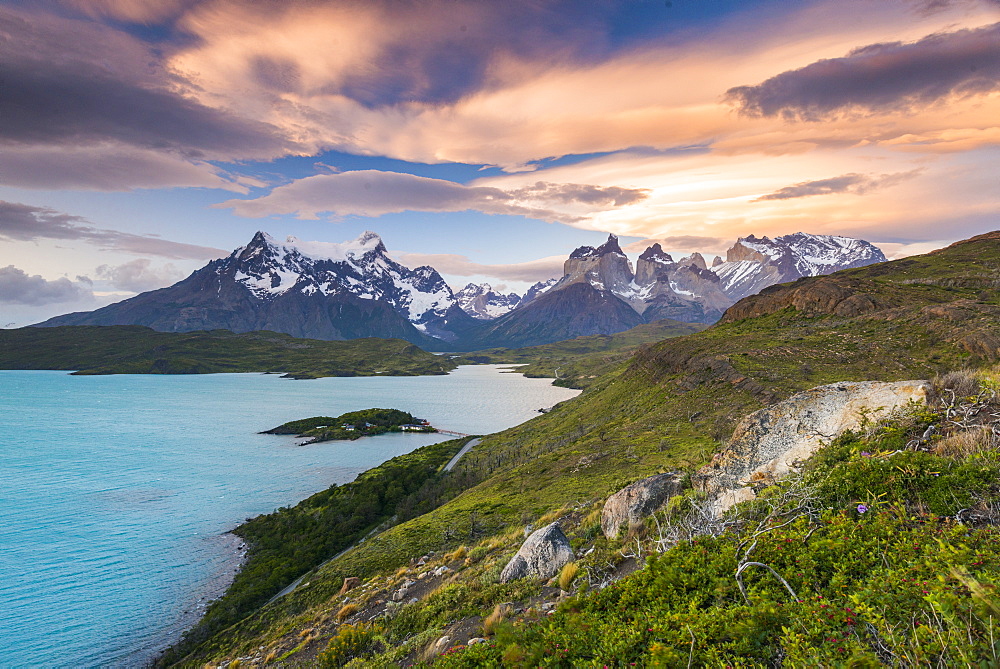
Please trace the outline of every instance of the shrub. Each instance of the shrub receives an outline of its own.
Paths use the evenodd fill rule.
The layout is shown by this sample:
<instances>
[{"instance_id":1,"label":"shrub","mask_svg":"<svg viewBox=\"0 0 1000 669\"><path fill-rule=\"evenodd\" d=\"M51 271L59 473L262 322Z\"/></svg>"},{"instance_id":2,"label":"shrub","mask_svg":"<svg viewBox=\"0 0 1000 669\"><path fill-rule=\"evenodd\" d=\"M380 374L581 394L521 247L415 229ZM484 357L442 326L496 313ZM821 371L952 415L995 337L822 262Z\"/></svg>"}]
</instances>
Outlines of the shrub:
<instances>
[{"instance_id":1,"label":"shrub","mask_svg":"<svg viewBox=\"0 0 1000 669\"><path fill-rule=\"evenodd\" d=\"M482 623L482 629L484 636L488 637L494 635L500 625L505 619L503 607L498 604L495 607L492 613L485 618Z\"/></svg>"},{"instance_id":2,"label":"shrub","mask_svg":"<svg viewBox=\"0 0 1000 669\"><path fill-rule=\"evenodd\" d=\"M579 571L578 565L574 562L569 562L563 566L559 576L558 583L561 590L565 591L569 591L571 586Z\"/></svg>"},{"instance_id":3,"label":"shrub","mask_svg":"<svg viewBox=\"0 0 1000 669\"><path fill-rule=\"evenodd\" d=\"M934 453L941 456L955 458L960 458L997 450L1000 446L1000 441L987 426L978 426L971 429L955 433L936 443L934 447Z\"/></svg>"},{"instance_id":4,"label":"shrub","mask_svg":"<svg viewBox=\"0 0 1000 669\"><path fill-rule=\"evenodd\" d=\"M957 398L975 396L979 391L980 386L978 374L974 370L966 369L951 371L936 377L933 382L934 388L941 394L950 395L952 392Z\"/></svg>"},{"instance_id":5,"label":"shrub","mask_svg":"<svg viewBox=\"0 0 1000 669\"><path fill-rule=\"evenodd\" d=\"M353 603L349 603L340 608L336 614L336 620L341 623L353 615L359 610L357 605Z\"/></svg>"},{"instance_id":6,"label":"shrub","mask_svg":"<svg viewBox=\"0 0 1000 669\"><path fill-rule=\"evenodd\" d=\"M443 559L445 563L464 559L468 555L468 551L467 547L463 545L451 552L444 554Z\"/></svg>"},{"instance_id":7,"label":"shrub","mask_svg":"<svg viewBox=\"0 0 1000 669\"><path fill-rule=\"evenodd\" d=\"M478 562L487 555L488 551L487 546L478 546L474 548L469 552L467 560L470 564L474 564Z\"/></svg>"},{"instance_id":8,"label":"shrub","mask_svg":"<svg viewBox=\"0 0 1000 669\"><path fill-rule=\"evenodd\" d=\"M367 624L358 624L356 625L342 625L335 636L331 638L327 647L318 657L319 666L325 669L332 669L341 666L350 660L368 655L377 650L377 639L381 630L378 626Z\"/></svg>"}]
</instances>

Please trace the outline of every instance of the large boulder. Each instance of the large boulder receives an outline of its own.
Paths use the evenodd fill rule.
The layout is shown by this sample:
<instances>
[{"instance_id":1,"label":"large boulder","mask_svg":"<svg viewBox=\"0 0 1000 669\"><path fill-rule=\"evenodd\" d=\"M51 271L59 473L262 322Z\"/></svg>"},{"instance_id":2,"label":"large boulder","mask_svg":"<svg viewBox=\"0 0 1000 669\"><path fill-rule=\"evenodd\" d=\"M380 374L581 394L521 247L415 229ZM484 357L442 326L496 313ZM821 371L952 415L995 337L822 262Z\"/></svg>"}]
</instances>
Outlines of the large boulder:
<instances>
[{"instance_id":1,"label":"large boulder","mask_svg":"<svg viewBox=\"0 0 1000 669\"><path fill-rule=\"evenodd\" d=\"M505 583L530 576L546 579L556 575L564 565L576 558L567 538L558 523L553 523L533 532L524 542L518 552L505 567L500 576L500 582Z\"/></svg>"},{"instance_id":2,"label":"large boulder","mask_svg":"<svg viewBox=\"0 0 1000 669\"><path fill-rule=\"evenodd\" d=\"M683 475L675 473L662 473L632 483L608 498L603 509L601 523L603 533L609 538L616 538L622 525L626 525L631 528L642 523L644 519L662 506L672 497L682 492L684 480Z\"/></svg>"},{"instance_id":3,"label":"large boulder","mask_svg":"<svg viewBox=\"0 0 1000 669\"><path fill-rule=\"evenodd\" d=\"M861 427L865 416L874 419L886 416L911 401L926 404L931 387L929 381L915 380L895 382L845 382L821 386L796 394L788 399L746 416L739 424L726 448L694 477L695 488L718 496L717 509L721 511L738 502L754 498L752 484L766 482L782 477L821 447L847 430L855 430Z\"/></svg>"}]
</instances>

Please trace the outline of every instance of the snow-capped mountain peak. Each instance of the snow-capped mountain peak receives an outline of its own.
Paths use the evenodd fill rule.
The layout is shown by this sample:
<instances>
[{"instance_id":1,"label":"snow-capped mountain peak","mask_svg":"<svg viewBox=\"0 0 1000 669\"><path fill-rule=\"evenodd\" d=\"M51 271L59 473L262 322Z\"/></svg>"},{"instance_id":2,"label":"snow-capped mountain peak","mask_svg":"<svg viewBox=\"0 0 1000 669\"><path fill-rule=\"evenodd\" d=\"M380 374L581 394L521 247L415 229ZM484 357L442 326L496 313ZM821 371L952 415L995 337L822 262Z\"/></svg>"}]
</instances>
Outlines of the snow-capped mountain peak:
<instances>
[{"instance_id":1,"label":"snow-capped mountain peak","mask_svg":"<svg viewBox=\"0 0 1000 669\"><path fill-rule=\"evenodd\" d=\"M867 241L843 236L819 235L799 232L774 238L749 236L739 239L727 253L727 261L711 268L722 280L723 290L735 300L754 293L769 285L789 281L802 277L814 276L887 261L880 249Z\"/></svg>"},{"instance_id":2,"label":"snow-capped mountain peak","mask_svg":"<svg viewBox=\"0 0 1000 669\"><path fill-rule=\"evenodd\" d=\"M624 257L625 255L619 246L618 237L613 234L609 234L608 239L605 243L598 247L584 246L579 247L572 252L570 256L571 259L586 258L596 258L610 254L616 254Z\"/></svg>"},{"instance_id":3,"label":"snow-capped mountain peak","mask_svg":"<svg viewBox=\"0 0 1000 669\"><path fill-rule=\"evenodd\" d=\"M489 283L479 284L470 283L455 293L455 300L462 309L471 316L479 320L491 320L507 313L514 309L521 301L521 297L512 292L506 295L495 292Z\"/></svg>"},{"instance_id":4,"label":"snow-capped mountain peak","mask_svg":"<svg viewBox=\"0 0 1000 669\"><path fill-rule=\"evenodd\" d=\"M659 264L668 265L673 263L673 259L672 256L664 251L659 243L655 243L649 247L639 256L639 260L654 262Z\"/></svg>"},{"instance_id":5,"label":"snow-capped mountain peak","mask_svg":"<svg viewBox=\"0 0 1000 669\"><path fill-rule=\"evenodd\" d=\"M264 232L258 232L247 246L238 249L216 269L217 273L232 272L232 278L243 286L258 300L268 301L295 289L305 295L351 295L362 299L384 301L425 334L448 338L442 324L446 314L456 303L453 293L437 271L428 266L409 269L390 258L379 235L369 231L352 240L341 243L306 241L290 236L283 242Z\"/></svg>"}]
</instances>

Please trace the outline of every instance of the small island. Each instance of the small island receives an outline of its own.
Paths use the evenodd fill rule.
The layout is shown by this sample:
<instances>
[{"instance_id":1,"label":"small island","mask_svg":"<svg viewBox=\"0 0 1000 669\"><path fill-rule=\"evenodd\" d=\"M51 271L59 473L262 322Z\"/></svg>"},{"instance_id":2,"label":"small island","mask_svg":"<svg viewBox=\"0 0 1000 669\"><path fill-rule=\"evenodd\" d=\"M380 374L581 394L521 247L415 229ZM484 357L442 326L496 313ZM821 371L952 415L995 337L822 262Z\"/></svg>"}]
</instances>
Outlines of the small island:
<instances>
[{"instance_id":1,"label":"small island","mask_svg":"<svg viewBox=\"0 0 1000 669\"><path fill-rule=\"evenodd\" d=\"M303 444L309 444L334 440L354 440L367 436L372 436L389 432L415 432L432 433L438 431L425 420L415 418L412 414L394 409L373 408L364 410L345 413L337 417L320 416L291 421L260 433L264 434L292 435L309 438Z\"/></svg>"}]
</instances>

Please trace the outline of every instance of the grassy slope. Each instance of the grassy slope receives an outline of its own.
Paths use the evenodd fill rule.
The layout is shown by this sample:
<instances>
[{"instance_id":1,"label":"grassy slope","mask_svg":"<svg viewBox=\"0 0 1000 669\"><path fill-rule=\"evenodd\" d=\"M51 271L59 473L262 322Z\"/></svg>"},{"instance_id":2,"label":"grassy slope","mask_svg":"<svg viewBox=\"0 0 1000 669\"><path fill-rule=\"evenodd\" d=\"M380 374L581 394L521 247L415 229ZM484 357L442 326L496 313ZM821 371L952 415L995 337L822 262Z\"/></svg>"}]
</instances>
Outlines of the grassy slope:
<instances>
[{"instance_id":1,"label":"grassy slope","mask_svg":"<svg viewBox=\"0 0 1000 669\"><path fill-rule=\"evenodd\" d=\"M706 462L742 415L814 385L844 380L925 378L938 372L996 359L1000 343L993 333L1000 332L1000 234L921 257L802 281L769 290L766 295L741 301L737 309L753 317L722 323L706 331L641 348L631 361L598 378L582 395L525 424L488 437L462 460L455 471L479 483L446 505L377 536L310 577L310 587L292 593L200 648L190 660L231 658L316 624L334 604L332 600L344 576L370 577L407 563L412 557L508 531L562 506L595 504L622 485L660 470L692 469ZM510 551L517 547L517 533L507 535Z\"/></svg>"},{"instance_id":2,"label":"grassy slope","mask_svg":"<svg viewBox=\"0 0 1000 669\"><path fill-rule=\"evenodd\" d=\"M524 365L517 370L530 378L556 378L555 385L574 388L584 388L591 384L595 378L609 371L629 358L639 346L704 330L709 326L664 319L612 335L593 335L537 346L513 349L497 348L467 353L454 360L460 364L470 363L478 364L514 363Z\"/></svg>"},{"instance_id":3,"label":"grassy slope","mask_svg":"<svg viewBox=\"0 0 1000 669\"><path fill-rule=\"evenodd\" d=\"M454 363L426 352L403 340L369 338L346 341L327 341L300 339L274 332L256 332L237 334L224 330L172 333L157 332L141 326L66 326L62 327L0 330L0 369L43 369L76 370L88 374L142 373L171 374L238 372L278 372L304 378L335 376L444 374L454 368Z\"/></svg>"},{"instance_id":4,"label":"grassy slope","mask_svg":"<svg viewBox=\"0 0 1000 669\"><path fill-rule=\"evenodd\" d=\"M211 604L197 626L186 633L185 643L172 650L167 659L185 652L186 644L194 644L229 626L265 603L295 579L365 536L379 525L390 523L394 517L407 517L435 506L450 495L446 485L440 485L441 469L467 440L451 440L419 448L413 452L396 457L360 475L353 481L315 494L296 505L250 519L233 532L246 541L249 548L246 561L227 592Z\"/></svg>"},{"instance_id":5,"label":"grassy slope","mask_svg":"<svg viewBox=\"0 0 1000 669\"><path fill-rule=\"evenodd\" d=\"M434 663L444 667L515 666L796 666L996 666L994 619L1000 609L996 586L1000 579L1000 538L995 515L984 523L965 512L963 524L953 518L971 507L994 510L1000 495L996 485L1000 467L997 446L965 452L944 447L946 439L930 452L908 450L906 444L931 424L949 430L944 414L924 411L872 429L868 435L847 433L813 457L802 476L793 476L737 511L742 521L717 538L704 533L649 559L645 569L598 592L572 598L542 625L538 611L524 614L521 624L502 626L490 643L460 651ZM749 596L740 595L734 569L745 559L757 563L743 575ZM759 565L766 565L787 580L791 593ZM653 527L647 549L657 534Z\"/></svg>"}]
</instances>

